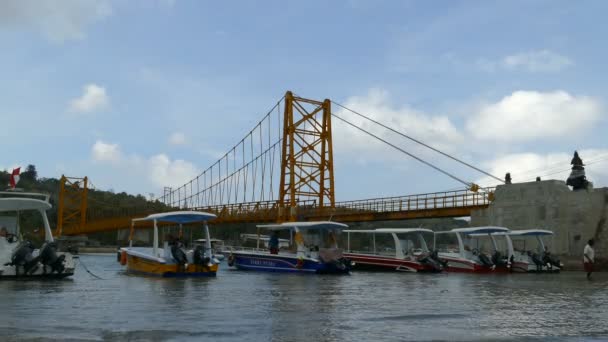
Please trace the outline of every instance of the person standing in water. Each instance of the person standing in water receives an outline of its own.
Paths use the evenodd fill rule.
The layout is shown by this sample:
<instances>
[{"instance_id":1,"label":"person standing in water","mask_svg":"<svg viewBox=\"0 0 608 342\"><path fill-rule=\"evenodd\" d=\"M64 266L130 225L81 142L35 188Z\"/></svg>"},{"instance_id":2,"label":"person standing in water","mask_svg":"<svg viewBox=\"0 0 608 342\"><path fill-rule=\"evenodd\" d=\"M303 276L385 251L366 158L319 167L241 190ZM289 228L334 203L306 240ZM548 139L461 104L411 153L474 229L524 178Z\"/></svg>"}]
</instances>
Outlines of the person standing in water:
<instances>
[{"instance_id":1,"label":"person standing in water","mask_svg":"<svg viewBox=\"0 0 608 342\"><path fill-rule=\"evenodd\" d=\"M584 268L587 273L587 279L589 280L591 279L591 275L593 271L594 258L595 254L593 249L594 241L593 239L590 239L585 247L583 252L584 256L583 260L584 262Z\"/></svg>"}]
</instances>

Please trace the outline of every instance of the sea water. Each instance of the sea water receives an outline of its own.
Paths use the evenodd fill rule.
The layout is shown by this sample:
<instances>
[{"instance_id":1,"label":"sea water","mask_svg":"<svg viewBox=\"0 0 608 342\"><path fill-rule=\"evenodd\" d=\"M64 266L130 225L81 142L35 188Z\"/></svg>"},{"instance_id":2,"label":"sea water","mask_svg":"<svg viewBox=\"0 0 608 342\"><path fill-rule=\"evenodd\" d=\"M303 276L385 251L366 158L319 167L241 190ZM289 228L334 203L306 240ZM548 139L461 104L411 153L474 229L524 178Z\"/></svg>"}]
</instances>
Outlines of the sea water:
<instances>
[{"instance_id":1,"label":"sea water","mask_svg":"<svg viewBox=\"0 0 608 342\"><path fill-rule=\"evenodd\" d=\"M161 279L126 275L114 255L82 255L74 278L57 281L0 281L0 340L153 341L474 341L494 340L499 341L608 341L608 274L596 273L594 281L586 281L584 273L486 275L466 274L421 274L356 272L343 276L282 274L230 270L224 261L216 278L192 279ZM86 272L85 266L94 274L101 280Z\"/></svg>"}]
</instances>

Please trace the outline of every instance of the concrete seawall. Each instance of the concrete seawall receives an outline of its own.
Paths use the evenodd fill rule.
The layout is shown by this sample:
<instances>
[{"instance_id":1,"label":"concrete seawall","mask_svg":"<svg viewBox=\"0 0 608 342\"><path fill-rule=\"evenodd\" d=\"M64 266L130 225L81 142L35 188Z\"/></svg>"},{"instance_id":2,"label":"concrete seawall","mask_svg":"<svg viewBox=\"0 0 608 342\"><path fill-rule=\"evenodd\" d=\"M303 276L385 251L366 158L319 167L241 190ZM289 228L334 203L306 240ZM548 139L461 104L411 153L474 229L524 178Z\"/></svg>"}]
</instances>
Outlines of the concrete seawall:
<instances>
[{"instance_id":1,"label":"concrete seawall","mask_svg":"<svg viewBox=\"0 0 608 342\"><path fill-rule=\"evenodd\" d=\"M598 264L605 263L608 252L608 188L573 191L563 181L555 180L500 185L496 188L495 199L487 209L473 211L471 215L471 226L493 225L506 227L513 230L528 229L545 229L553 231L555 235L545 241L552 253L559 255L569 260L575 260L578 256L582 261L582 252L585 245L590 238L594 238L596 242L595 248ZM574 265L574 261L568 263Z\"/></svg>"}]
</instances>

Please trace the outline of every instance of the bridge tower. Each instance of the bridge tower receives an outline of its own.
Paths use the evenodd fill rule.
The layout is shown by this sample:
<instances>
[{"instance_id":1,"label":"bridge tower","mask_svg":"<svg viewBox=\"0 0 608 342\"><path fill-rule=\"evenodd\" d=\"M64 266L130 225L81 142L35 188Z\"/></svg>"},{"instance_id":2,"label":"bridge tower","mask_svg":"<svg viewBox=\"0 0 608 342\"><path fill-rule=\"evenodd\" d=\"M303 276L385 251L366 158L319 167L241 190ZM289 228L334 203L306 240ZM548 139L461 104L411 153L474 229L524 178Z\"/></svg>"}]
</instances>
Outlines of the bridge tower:
<instances>
[{"instance_id":1,"label":"bridge tower","mask_svg":"<svg viewBox=\"0 0 608 342\"><path fill-rule=\"evenodd\" d=\"M335 208L333 155L331 121L331 102L327 98L322 102L294 96L292 92L288 91L285 96L284 118L281 163L281 173L279 193L279 220L295 221L297 217L296 209L298 201L309 200L314 200L319 208Z\"/></svg>"},{"instance_id":2,"label":"bridge tower","mask_svg":"<svg viewBox=\"0 0 608 342\"><path fill-rule=\"evenodd\" d=\"M61 236L64 230L73 232L82 231L86 221L88 185L88 178L67 177L62 175L60 183L57 223L57 236Z\"/></svg>"}]
</instances>

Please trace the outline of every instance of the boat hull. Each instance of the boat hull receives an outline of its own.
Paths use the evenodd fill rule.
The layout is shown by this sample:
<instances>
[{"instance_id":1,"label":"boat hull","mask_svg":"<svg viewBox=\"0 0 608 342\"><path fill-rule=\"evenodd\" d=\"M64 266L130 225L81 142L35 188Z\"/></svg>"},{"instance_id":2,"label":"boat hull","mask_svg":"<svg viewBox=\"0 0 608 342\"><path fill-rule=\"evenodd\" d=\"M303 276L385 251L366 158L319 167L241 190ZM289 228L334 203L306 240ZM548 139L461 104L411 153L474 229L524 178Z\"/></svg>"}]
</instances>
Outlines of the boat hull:
<instances>
[{"instance_id":1,"label":"boat hull","mask_svg":"<svg viewBox=\"0 0 608 342\"><path fill-rule=\"evenodd\" d=\"M512 272L517 273L560 273L560 267L548 267L544 265L542 266L537 266L536 264L523 261L515 261L512 265Z\"/></svg>"},{"instance_id":2,"label":"boat hull","mask_svg":"<svg viewBox=\"0 0 608 342\"><path fill-rule=\"evenodd\" d=\"M418 272L441 272L430 265L414 260L399 259L392 257L373 255L354 253L346 253L343 255L355 263L352 269L359 270L382 271Z\"/></svg>"},{"instance_id":3,"label":"boat hull","mask_svg":"<svg viewBox=\"0 0 608 342\"><path fill-rule=\"evenodd\" d=\"M69 277L74 275L75 268L74 259L70 253L58 253L59 257L63 255L64 259L62 264L63 268L62 272L55 271L54 272L50 266L46 266L39 262L34 265L27 268L23 266L7 265L6 264L0 267L0 279L59 279Z\"/></svg>"},{"instance_id":4,"label":"boat hull","mask_svg":"<svg viewBox=\"0 0 608 342\"><path fill-rule=\"evenodd\" d=\"M471 260L463 258L444 256L440 255L440 259L446 263L446 271L449 272L474 273L501 273L499 268L483 265Z\"/></svg>"},{"instance_id":5,"label":"boat hull","mask_svg":"<svg viewBox=\"0 0 608 342\"><path fill-rule=\"evenodd\" d=\"M350 265L343 265L344 267L334 263L324 263L313 259L305 258L301 258L294 256L284 256L271 254L239 252L233 252L228 258L229 264L241 270L290 273L328 274L348 274L350 270Z\"/></svg>"},{"instance_id":6,"label":"boat hull","mask_svg":"<svg viewBox=\"0 0 608 342\"><path fill-rule=\"evenodd\" d=\"M194 277L211 277L216 276L219 264L206 265L186 264L188 265L169 264L163 263L138 256L127 254L127 272L133 274L171 278Z\"/></svg>"}]
</instances>

